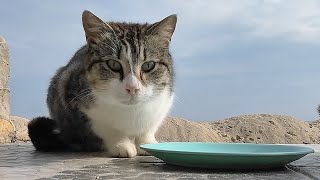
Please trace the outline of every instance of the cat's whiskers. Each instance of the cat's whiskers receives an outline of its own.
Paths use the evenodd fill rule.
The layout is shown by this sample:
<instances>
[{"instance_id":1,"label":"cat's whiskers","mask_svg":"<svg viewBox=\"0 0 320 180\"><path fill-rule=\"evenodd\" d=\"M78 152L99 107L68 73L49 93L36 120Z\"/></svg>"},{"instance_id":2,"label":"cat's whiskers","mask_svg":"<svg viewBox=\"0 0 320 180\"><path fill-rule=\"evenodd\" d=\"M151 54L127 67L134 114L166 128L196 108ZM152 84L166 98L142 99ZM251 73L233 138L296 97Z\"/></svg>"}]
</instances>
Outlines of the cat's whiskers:
<instances>
[{"instance_id":1,"label":"cat's whiskers","mask_svg":"<svg viewBox=\"0 0 320 180\"><path fill-rule=\"evenodd\" d=\"M108 44L106 44L107 47L113 51L113 53L117 53L117 52L113 47Z\"/></svg>"},{"instance_id":2,"label":"cat's whiskers","mask_svg":"<svg viewBox=\"0 0 320 180\"><path fill-rule=\"evenodd\" d=\"M106 38L112 43L112 46L109 46L111 45L105 43L104 45L107 45L115 54L117 53L116 49L119 49L119 43L118 45L119 41L118 43L114 41L114 38L112 38L109 32L101 32L100 35L101 37ZM116 48L111 47L113 46Z\"/></svg>"},{"instance_id":3,"label":"cat's whiskers","mask_svg":"<svg viewBox=\"0 0 320 180\"><path fill-rule=\"evenodd\" d=\"M95 98L92 96L88 96L86 97L85 97L82 99L86 98L88 99L86 99L87 103L94 103Z\"/></svg>"},{"instance_id":4,"label":"cat's whiskers","mask_svg":"<svg viewBox=\"0 0 320 180\"><path fill-rule=\"evenodd\" d=\"M83 95L79 97L77 101L74 101L72 105L70 106L74 106L79 102L83 100L86 100L86 103L90 102L88 103L93 102L93 98L90 93L87 94ZM88 98L90 99L85 99Z\"/></svg>"},{"instance_id":5,"label":"cat's whiskers","mask_svg":"<svg viewBox=\"0 0 320 180\"><path fill-rule=\"evenodd\" d=\"M124 101L124 102L129 101L130 101L130 96L129 96L125 93L121 94L123 93L118 93L118 91L114 89L109 89L101 88L97 88L99 89L94 89L93 92L95 94L99 94L103 96L105 95L116 94L117 94L117 98L118 98ZM148 100L150 98L148 97L140 96L139 99L140 102L144 102Z\"/></svg>"},{"instance_id":6,"label":"cat's whiskers","mask_svg":"<svg viewBox=\"0 0 320 180\"><path fill-rule=\"evenodd\" d=\"M176 94L175 96L175 101L181 104L183 104L182 101L180 101L178 96Z\"/></svg>"},{"instance_id":7,"label":"cat's whiskers","mask_svg":"<svg viewBox=\"0 0 320 180\"><path fill-rule=\"evenodd\" d=\"M99 35L104 38L108 38L106 39L110 40L110 41L115 47L119 47L116 45L116 41L115 43L114 40L111 36L109 32L110 31L106 31L104 32L100 32Z\"/></svg>"},{"instance_id":8,"label":"cat's whiskers","mask_svg":"<svg viewBox=\"0 0 320 180\"><path fill-rule=\"evenodd\" d=\"M82 96L88 93L89 95L91 91L91 89L87 88L88 89L83 89L85 90L81 91L73 98L68 102L66 107L68 108L72 103L72 106L76 105L73 103L74 101L78 102L79 100L76 99L81 98L81 96Z\"/></svg>"},{"instance_id":9,"label":"cat's whiskers","mask_svg":"<svg viewBox=\"0 0 320 180\"><path fill-rule=\"evenodd\" d=\"M119 49L120 45L120 41L113 28L107 23L104 24L107 26L108 26L108 28L112 31L114 36L117 41L117 46L118 44L117 48Z\"/></svg>"},{"instance_id":10,"label":"cat's whiskers","mask_svg":"<svg viewBox=\"0 0 320 180\"><path fill-rule=\"evenodd\" d=\"M101 96L107 96L111 94L113 94L113 93L110 89L98 88L99 89L94 89L93 92L93 94Z\"/></svg>"}]
</instances>

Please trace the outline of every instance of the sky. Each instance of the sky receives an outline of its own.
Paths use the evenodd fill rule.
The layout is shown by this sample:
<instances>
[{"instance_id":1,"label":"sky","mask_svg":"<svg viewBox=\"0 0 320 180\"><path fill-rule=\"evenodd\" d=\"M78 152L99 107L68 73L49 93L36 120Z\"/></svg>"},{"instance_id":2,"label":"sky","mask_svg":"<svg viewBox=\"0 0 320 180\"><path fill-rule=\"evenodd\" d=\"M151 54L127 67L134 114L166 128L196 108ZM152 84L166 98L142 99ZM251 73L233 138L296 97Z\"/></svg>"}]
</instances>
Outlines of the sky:
<instances>
[{"instance_id":1,"label":"sky","mask_svg":"<svg viewBox=\"0 0 320 180\"><path fill-rule=\"evenodd\" d=\"M176 98L170 115L197 121L208 121L219 120L238 115L263 113L289 115L299 119L309 121L319 119L316 109L320 101L320 1L314 0L264 0L227 0L223 1L213 0L172 0L154 1L144 0L92 1L68 0L43 1L39 0L21 1L3 0L0 7L0 35L6 38L10 48L11 62L11 114L25 117L30 119L36 116L48 115L48 110L46 104L46 95L50 80L58 68L66 64L73 55L85 42L85 38L81 20L81 15L84 10L89 10L105 21L148 22L152 23L160 20L172 14L178 14L178 22L170 48L174 61L176 73Z\"/></svg>"}]
</instances>

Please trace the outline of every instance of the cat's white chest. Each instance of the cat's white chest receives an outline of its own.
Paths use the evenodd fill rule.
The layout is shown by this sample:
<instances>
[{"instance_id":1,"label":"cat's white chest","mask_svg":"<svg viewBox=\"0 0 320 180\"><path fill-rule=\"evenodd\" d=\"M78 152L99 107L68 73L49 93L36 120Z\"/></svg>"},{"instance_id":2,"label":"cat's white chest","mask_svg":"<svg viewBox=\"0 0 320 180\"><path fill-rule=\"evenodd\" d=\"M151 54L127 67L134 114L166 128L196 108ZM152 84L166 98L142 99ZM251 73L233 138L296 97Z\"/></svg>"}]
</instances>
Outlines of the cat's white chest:
<instances>
[{"instance_id":1,"label":"cat's white chest","mask_svg":"<svg viewBox=\"0 0 320 180\"><path fill-rule=\"evenodd\" d=\"M156 130L163 120L167 114L172 104L173 100L173 95L169 96L169 92L164 92L164 93L150 101L138 105L122 106L116 105L107 101L106 99L97 99L94 106L91 109L84 111L89 117L91 121L92 128L95 133L102 138L108 135L109 131L115 130L124 134L128 136L136 136L144 133L150 130Z\"/></svg>"}]
</instances>

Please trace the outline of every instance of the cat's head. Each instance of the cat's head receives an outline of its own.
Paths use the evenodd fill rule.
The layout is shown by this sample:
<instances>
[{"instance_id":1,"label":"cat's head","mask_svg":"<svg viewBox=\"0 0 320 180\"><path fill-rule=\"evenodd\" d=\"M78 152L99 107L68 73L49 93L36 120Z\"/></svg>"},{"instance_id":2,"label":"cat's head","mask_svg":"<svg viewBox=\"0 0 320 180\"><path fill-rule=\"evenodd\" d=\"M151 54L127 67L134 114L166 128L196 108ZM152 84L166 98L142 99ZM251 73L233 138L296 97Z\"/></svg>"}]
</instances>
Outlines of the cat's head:
<instances>
[{"instance_id":1,"label":"cat's head","mask_svg":"<svg viewBox=\"0 0 320 180\"><path fill-rule=\"evenodd\" d=\"M168 97L173 94L174 75L172 58L169 52L169 46L176 24L177 19L176 15L171 15L159 22L152 24L114 23L115 22L106 23L87 10L83 12L82 20L88 46L88 53L86 61L87 73L87 77L90 85L95 95L123 105L127 105L138 104L158 97L166 93Z\"/></svg>"}]
</instances>

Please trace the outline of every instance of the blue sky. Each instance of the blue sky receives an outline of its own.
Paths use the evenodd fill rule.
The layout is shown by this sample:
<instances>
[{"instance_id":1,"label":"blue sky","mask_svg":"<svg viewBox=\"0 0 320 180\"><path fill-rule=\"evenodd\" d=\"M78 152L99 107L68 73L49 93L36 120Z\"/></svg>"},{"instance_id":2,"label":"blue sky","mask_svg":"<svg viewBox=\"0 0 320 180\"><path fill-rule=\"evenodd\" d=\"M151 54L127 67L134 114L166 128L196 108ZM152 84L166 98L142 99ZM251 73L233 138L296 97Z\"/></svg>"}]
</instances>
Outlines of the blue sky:
<instances>
[{"instance_id":1,"label":"blue sky","mask_svg":"<svg viewBox=\"0 0 320 180\"><path fill-rule=\"evenodd\" d=\"M45 99L49 81L59 67L66 64L75 52L85 41L81 20L83 10L88 9L104 20L112 21L151 22L158 21L171 14L178 13L178 24L172 41L171 48L175 63L177 76L176 91L176 101L172 110L171 115L199 121L218 120L237 115L263 113L291 115L299 119L308 120L318 119L316 108L320 101L320 1L282 0L257 1L247 0L234 0L222 1L208 0L180 1L150 1L146 0L126 1L73 1L45 1L37 0L15 2L10 0L1 1L0 12L0 35L4 36L9 43L11 58L11 94L12 114L30 118L36 116L48 114Z\"/></svg>"}]
</instances>

